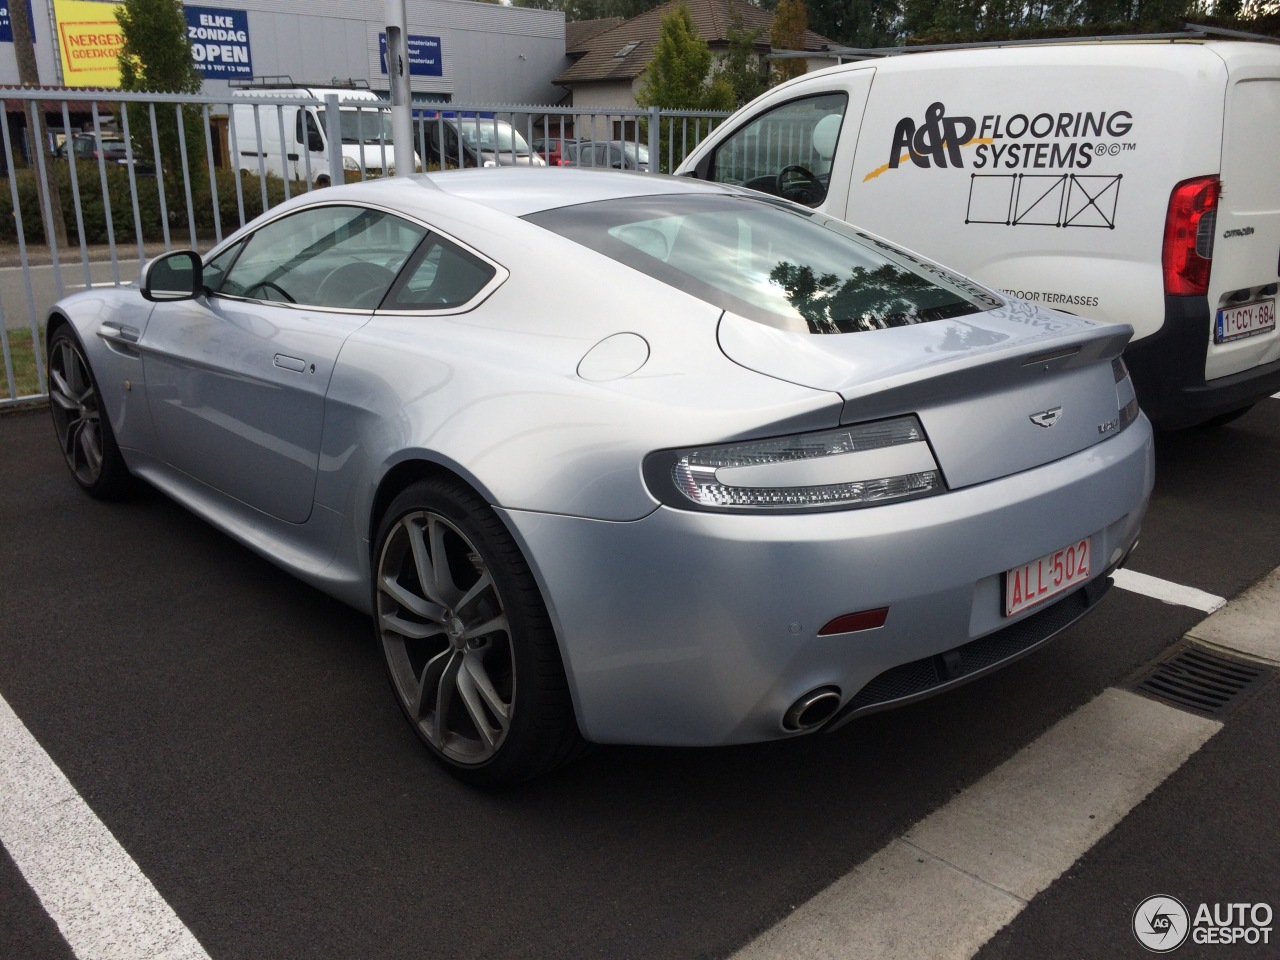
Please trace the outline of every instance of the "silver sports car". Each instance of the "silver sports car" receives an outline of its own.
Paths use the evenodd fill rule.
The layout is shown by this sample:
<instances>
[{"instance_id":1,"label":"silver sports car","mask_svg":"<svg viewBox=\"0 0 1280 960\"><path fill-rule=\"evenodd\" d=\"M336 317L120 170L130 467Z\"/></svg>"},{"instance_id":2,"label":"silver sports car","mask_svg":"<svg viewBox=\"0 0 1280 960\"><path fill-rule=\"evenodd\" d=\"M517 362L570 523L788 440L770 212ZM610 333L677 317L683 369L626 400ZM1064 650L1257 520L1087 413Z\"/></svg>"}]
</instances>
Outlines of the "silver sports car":
<instances>
[{"instance_id":1,"label":"silver sports car","mask_svg":"<svg viewBox=\"0 0 1280 960\"><path fill-rule=\"evenodd\" d=\"M952 687L1027 653L1089 611L1135 544L1153 482L1153 438L1119 354L1132 331L1014 301L856 228L788 202L719 184L603 171L514 169L449 173L330 188L284 202L204 256L175 251L147 263L136 286L87 290L55 305L48 326L51 407L58 439L76 481L94 497L116 496L140 477L306 582L370 614L397 701L429 749L457 776L488 785L540 774L575 756L586 742L715 745L798 736Z\"/></svg>"}]
</instances>

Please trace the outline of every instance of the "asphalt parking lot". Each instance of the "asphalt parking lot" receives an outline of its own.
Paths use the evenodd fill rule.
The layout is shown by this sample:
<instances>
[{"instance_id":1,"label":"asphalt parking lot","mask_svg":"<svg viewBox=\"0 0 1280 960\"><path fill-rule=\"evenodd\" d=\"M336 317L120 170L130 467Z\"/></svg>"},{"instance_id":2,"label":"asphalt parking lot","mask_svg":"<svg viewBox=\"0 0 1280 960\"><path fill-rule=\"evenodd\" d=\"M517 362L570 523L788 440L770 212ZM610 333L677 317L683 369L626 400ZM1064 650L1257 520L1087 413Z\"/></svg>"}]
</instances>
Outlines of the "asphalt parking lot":
<instances>
[{"instance_id":1,"label":"asphalt parking lot","mask_svg":"<svg viewBox=\"0 0 1280 960\"><path fill-rule=\"evenodd\" d=\"M729 958L1107 689L1120 686L1204 619L1204 611L1116 588L1090 617L1037 653L990 677L921 704L852 723L833 735L717 751L603 747L555 775L508 792L484 793L462 786L436 767L397 712L366 619L297 582L153 491L117 505L93 502L74 487L43 411L0 416L0 696L210 957ZM1267 903L1280 910L1280 737L1280 684L1273 677L1210 738L978 951L979 958L1147 956L1130 929L1135 906L1152 894L1171 894L1189 903ZM1280 566L1280 400L1269 400L1229 427L1159 437L1155 494L1132 570L1230 600ZM13 855L0 850L0 956L35 959L80 957ZM1276 957L1270 945L1186 943L1176 957ZM787 956L849 956L838 942L786 948ZM106 956L132 956L128 929ZM873 930L880 918L870 913L856 922ZM66 882L92 888L92 873Z\"/></svg>"}]
</instances>

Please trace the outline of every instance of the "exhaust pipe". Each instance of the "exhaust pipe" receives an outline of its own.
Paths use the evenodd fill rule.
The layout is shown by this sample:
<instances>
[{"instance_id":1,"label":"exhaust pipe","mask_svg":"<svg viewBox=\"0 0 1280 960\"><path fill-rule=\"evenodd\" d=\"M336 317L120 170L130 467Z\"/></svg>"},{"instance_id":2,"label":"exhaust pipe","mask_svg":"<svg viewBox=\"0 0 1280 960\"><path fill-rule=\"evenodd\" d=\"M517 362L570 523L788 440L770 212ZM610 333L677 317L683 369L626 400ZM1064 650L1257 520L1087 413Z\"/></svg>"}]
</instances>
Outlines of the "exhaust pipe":
<instances>
[{"instance_id":1,"label":"exhaust pipe","mask_svg":"<svg viewBox=\"0 0 1280 960\"><path fill-rule=\"evenodd\" d=\"M823 686L810 691L793 703L783 716L782 727L786 732L807 732L823 724L834 715L840 705L840 690L833 686Z\"/></svg>"}]
</instances>

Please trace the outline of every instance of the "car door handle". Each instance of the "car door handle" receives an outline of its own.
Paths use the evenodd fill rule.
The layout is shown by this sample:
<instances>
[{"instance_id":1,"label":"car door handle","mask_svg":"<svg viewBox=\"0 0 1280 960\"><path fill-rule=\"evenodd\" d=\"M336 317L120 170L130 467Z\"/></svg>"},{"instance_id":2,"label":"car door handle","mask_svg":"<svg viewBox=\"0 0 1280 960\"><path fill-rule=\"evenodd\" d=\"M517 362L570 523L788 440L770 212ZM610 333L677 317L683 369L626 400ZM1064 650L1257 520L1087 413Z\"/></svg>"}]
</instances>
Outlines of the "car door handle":
<instances>
[{"instance_id":1,"label":"car door handle","mask_svg":"<svg viewBox=\"0 0 1280 960\"><path fill-rule=\"evenodd\" d=\"M305 361L301 359L282 354L276 354L274 357L274 366L294 372L304 372L307 365Z\"/></svg>"}]
</instances>

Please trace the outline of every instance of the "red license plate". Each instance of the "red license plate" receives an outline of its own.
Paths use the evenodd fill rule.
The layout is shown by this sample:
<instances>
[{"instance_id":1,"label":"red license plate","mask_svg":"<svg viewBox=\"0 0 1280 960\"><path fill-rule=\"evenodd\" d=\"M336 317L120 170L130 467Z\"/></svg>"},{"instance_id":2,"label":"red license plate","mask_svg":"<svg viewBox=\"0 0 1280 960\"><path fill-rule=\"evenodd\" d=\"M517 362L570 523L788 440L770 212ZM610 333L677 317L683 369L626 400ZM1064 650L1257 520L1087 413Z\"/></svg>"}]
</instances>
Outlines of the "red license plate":
<instances>
[{"instance_id":1,"label":"red license plate","mask_svg":"<svg viewBox=\"0 0 1280 960\"><path fill-rule=\"evenodd\" d=\"M1029 563L1007 571L1005 582L1005 615L1010 616L1047 600L1088 579L1091 573L1091 539L1085 538Z\"/></svg>"}]
</instances>

